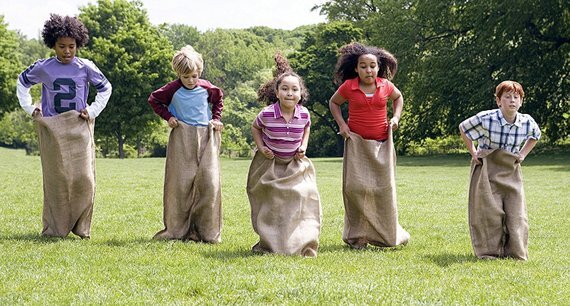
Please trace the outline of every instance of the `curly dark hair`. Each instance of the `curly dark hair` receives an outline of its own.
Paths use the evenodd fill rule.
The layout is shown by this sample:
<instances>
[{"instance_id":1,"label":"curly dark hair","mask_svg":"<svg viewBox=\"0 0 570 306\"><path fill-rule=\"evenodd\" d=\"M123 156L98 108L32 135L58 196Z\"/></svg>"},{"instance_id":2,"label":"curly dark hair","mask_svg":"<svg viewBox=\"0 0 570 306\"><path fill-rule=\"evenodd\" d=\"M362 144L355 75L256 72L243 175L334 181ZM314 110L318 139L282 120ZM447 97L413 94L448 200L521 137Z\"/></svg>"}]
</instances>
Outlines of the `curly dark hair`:
<instances>
[{"instance_id":1,"label":"curly dark hair","mask_svg":"<svg viewBox=\"0 0 570 306\"><path fill-rule=\"evenodd\" d=\"M62 16L55 14L50 14L50 19L45 22L42 32L43 41L47 47L52 48L54 47L58 38L63 37L69 37L75 39L77 48L85 46L89 40L88 30L80 20L75 17L66 16Z\"/></svg>"},{"instance_id":2,"label":"curly dark hair","mask_svg":"<svg viewBox=\"0 0 570 306\"><path fill-rule=\"evenodd\" d=\"M284 78L288 76L293 76L298 78L300 86L301 94L301 98L298 104L304 104L308 99L309 94L302 78L292 70L287 59L279 52L277 52L274 57L276 65L276 69L273 74L274 78L260 86L257 92L258 100L259 102L263 102L267 105L270 105L276 102L278 99L276 94L278 87Z\"/></svg>"},{"instance_id":3,"label":"curly dark hair","mask_svg":"<svg viewBox=\"0 0 570 306\"><path fill-rule=\"evenodd\" d=\"M372 46L367 46L355 42L341 47L339 51L340 55L335 66L335 82L339 85L343 83L346 80L358 77L358 74L355 70L358 63L358 59L361 55L370 54L376 56L379 66L378 77L390 79L391 80L396 74L398 65L397 60L392 54L384 49Z\"/></svg>"}]
</instances>

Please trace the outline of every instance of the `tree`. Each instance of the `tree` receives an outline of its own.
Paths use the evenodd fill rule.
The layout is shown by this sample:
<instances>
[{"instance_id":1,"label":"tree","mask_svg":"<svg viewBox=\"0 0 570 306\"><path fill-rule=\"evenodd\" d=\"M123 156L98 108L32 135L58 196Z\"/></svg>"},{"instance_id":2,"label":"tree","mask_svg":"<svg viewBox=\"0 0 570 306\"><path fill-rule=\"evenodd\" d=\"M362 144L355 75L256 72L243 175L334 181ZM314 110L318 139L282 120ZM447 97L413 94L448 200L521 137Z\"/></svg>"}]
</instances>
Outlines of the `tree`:
<instances>
[{"instance_id":1,"label":"tree","mask_svg":"<svg viewBox=\"0 0 570 306\"><path fill-rule=\"evenodd\" d=\"M256 72L272 66L272 57L275 52L274 48L262 38L250 32L243 30L229 30L217 29L213 31L208 31L201 35L200 39L196 46L196 50L202 54L205 62L205 65L203 77L220 87L226 91L237 86L242 83L252 79Z\"/></svg>"},{"instance_id":2,"label":"tree","mask_svg":"<svg viewBox=\"0 0 570 306\"><path fill-rule=\"evenodd\" d=\"M495 1L402 1L398 0L348 1L329 1L320 7L322 13L328 14L329 20L348 20L363 30L367 43L385 48L394 53L399 60L399 70L394 82L404 94L405 106L400 129L403 147L408 142L457 134L457 127L460 121L482 110L496 107L493 99L494 87L502 80L510 79L519 81L525 88L526 96L521 111L532 115L540 125L550 141L569 138L570 132L570 80L568 76L570 63L570 7L566 1L552 0L499 2ZM343 6L346 13L339 11Z\"/></svg>"},{"instance_id":3,"label":"tree","mask_svg":"<svg viewBox=\"0 0 570 306\"><path fill-rule=\"evenodd\" d=\"M199 40L200 34L196 27L186 25L182 24L170 24L164 23L159 26L159 30L162 35L166 36L173 46L174 50L179 50L186 45L190 45L194 46Z\"/></svg>"},{"instance_id":4,"label":"tree","mask_svg":"<svg viewBox=\"0 0 570 306\"><path fill-rule=\"evenodd\" d=\"M170 63L173 52L172 46L164 35L160 35L158 29L152 26L141 3L137 1L129 2L125 0L100 0L97 5L91 4L81 9L80 19L84 22L89 31L91 40L85 50L81 50L81 54L94 61L109 80L113 86L113 93L105 110L97 119L96 128L101 137L113 137L117 140L119 157L124 158L123 146L127 140L136 145L147 134L151 133L153 126L152 122L160 120L153 112L147 101L150 93L174 78Z\"/></svg>"},{"instance_id":5,"label":"tree","mask_svg":"<svg viewBox=\"0 0 570 306\"><path fill-rule=\"evenodd\" d=\"M316 5L312 10L320 10L321 14L327 15L329 20L356 22L366 20L371 14L379 12L378 4L384 1L381 0L337 0L333 1L328 1L320 5Z\"/></svg>"},{"instance_id":6,"label":"tree","mask_svg":"<svg viewBox=\"0 0 570 306\"><path fill-rule=\"evenodd\" d=\"M19 73L23 70L23 66L20 61L19 52L19 42L17 33L7 29L7 23L4 22L4 17L0 14L0 116L6 112L13 110L18 107L18 102L16 95L16 80Z\"/></svg>"},{"instance_id":7,"label":"tree","mask_svg":"<svg viewBox=\"0 0 570 306\"><path fill-rule=\"evenodd\" d=\"M29 115L22 110L17 110L10 112L3 115L0 121L0 143L15 148L24 148L28 155L39 152L38 143L38 138L34 124Z\"/></svg>"},{"instance_id":8,"label":"tree","mask_svg":"<svg viewBox=\"0 0 570 306\"><path fill-rule=\"evenodd\" d=\"M343 147L343 138L337 135L338 127L329 110L328 101L337 88L333 81L334 70L338 55L339 48L348 43L362 39L362 31L348 22L333 22L317 26L314 31L306 34L301 49L288 56L292 67L304 80L310 95L306 106L312 113L311 143L318 143L318 146L311 146L311 156L319 156L342 155Z\"/></svg>"},{"instance_id":9,"label":"tree","mask_svg":"<svg viewBox=\"0 0 570 306\"><path fill-rule=\"evenodd\" d=\"M253 137L251 131L251 126L253 121L264 105L257 102L257 90L261 85L272 78L271 69L267 68L259 71L250 80L240 84L235 88L228 90L224 103L224 110L222 120L225 126L222 135L222 153L231 156L249 156L251 149L254 145ZM226 127L231 127L227 131Z\"/></svg>"}]
</instances>

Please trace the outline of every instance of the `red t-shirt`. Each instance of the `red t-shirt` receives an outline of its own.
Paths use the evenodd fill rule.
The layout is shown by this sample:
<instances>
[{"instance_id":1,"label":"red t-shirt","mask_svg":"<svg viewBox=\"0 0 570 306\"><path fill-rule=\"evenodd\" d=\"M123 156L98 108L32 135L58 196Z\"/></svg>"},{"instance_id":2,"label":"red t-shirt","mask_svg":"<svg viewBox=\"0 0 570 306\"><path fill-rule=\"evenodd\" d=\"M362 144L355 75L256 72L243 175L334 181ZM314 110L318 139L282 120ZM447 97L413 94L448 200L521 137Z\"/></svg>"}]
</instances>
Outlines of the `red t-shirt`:
<instances>
[{"instance_id":1,"label":"red t-shirt","mask_svg":"<svg viewBox=\"0 0 570 306\"><path fill-rule=\"evenodd\" d=\"M372 97L367 97L365 93L359 88L359 78L357 77L345 81L338 89L339 94L347 100L349 104L349 114L348 125L351 131L358 134L365 139L384 140L388 138L388 125L386 104L395 87L393 83L386 79L376 77L376 82L377 88Z\"/></svg>"}]
</instances>

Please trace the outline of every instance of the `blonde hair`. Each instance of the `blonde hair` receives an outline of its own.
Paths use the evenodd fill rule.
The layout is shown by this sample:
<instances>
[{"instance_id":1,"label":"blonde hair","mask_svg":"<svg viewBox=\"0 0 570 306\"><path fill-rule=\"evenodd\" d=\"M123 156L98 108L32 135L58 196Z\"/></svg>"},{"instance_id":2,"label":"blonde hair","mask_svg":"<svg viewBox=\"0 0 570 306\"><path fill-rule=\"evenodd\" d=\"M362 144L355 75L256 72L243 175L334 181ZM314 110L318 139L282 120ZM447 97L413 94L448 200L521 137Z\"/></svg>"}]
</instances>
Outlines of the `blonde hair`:
<instances>
[{"instance_id":1,"label":"blonde hair","mask_svg":"<svg viewBox=\"0 0 570 306\"><path fill-rule=\"evenodd\" d=\"M507 80L509 81L504 81L499 84L496 88L495 95L496 98L500 99L503 93L506 92L514 92L520 95L521 101L524 97L524 91L522 85L515 81L513 81Z\"/></svg>"},{"instance_id":2,"label":"blonde hair","mask_svg":"<svg viewBox=\"0 0 570 306\"><path fill-rule=\"evenodd\" d=\"M203 62L202 55L194 50L193 46L187 45L176 52L172 60L172 68L178 75L189 74L192 72L197 71L200 76L203 70Z\"/></svg>"}]
</instances>

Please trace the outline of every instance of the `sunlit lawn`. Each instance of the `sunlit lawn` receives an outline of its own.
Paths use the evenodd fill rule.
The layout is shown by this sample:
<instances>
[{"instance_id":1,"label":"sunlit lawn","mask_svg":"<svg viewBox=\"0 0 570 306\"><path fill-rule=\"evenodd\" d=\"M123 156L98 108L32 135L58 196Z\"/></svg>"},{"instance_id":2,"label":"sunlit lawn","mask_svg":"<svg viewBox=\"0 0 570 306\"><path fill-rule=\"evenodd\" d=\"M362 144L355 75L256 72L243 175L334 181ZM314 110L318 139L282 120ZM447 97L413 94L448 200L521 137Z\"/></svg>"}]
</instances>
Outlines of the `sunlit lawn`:
<instances>
[{"instance_id":1,"label":"sunlit lawn","mask_svg":"<svg viewBox=\"0 0 570 306\"><path fill-rule=\"evenodd\" d=\"M219 245L152 241L151 237L162 228L162 195L164 159L97 159L97 189L91 241L84 241L72 236L65 239L41 239L42 184L39 157L26 157L23 151L0 148L0 304L211 304L497 304L567 305L570 300L570 225L570 154L529 156L523 165L523 169L530 224L529 262L509 260L483 261L473 257L467 225L468 156L398 157L397 180L400 222L411 234L411 242L405 247L389 249L370 248L363 251L350 250L342 243L343 209L341 190L342 160L337 158L314 159L324 215L318 257L314 259L252 254L249 248L258 240L251 227L245 184L249 160L222 160L223 202L224 213L223 242Z\"/></svg>"}]
</instances>

